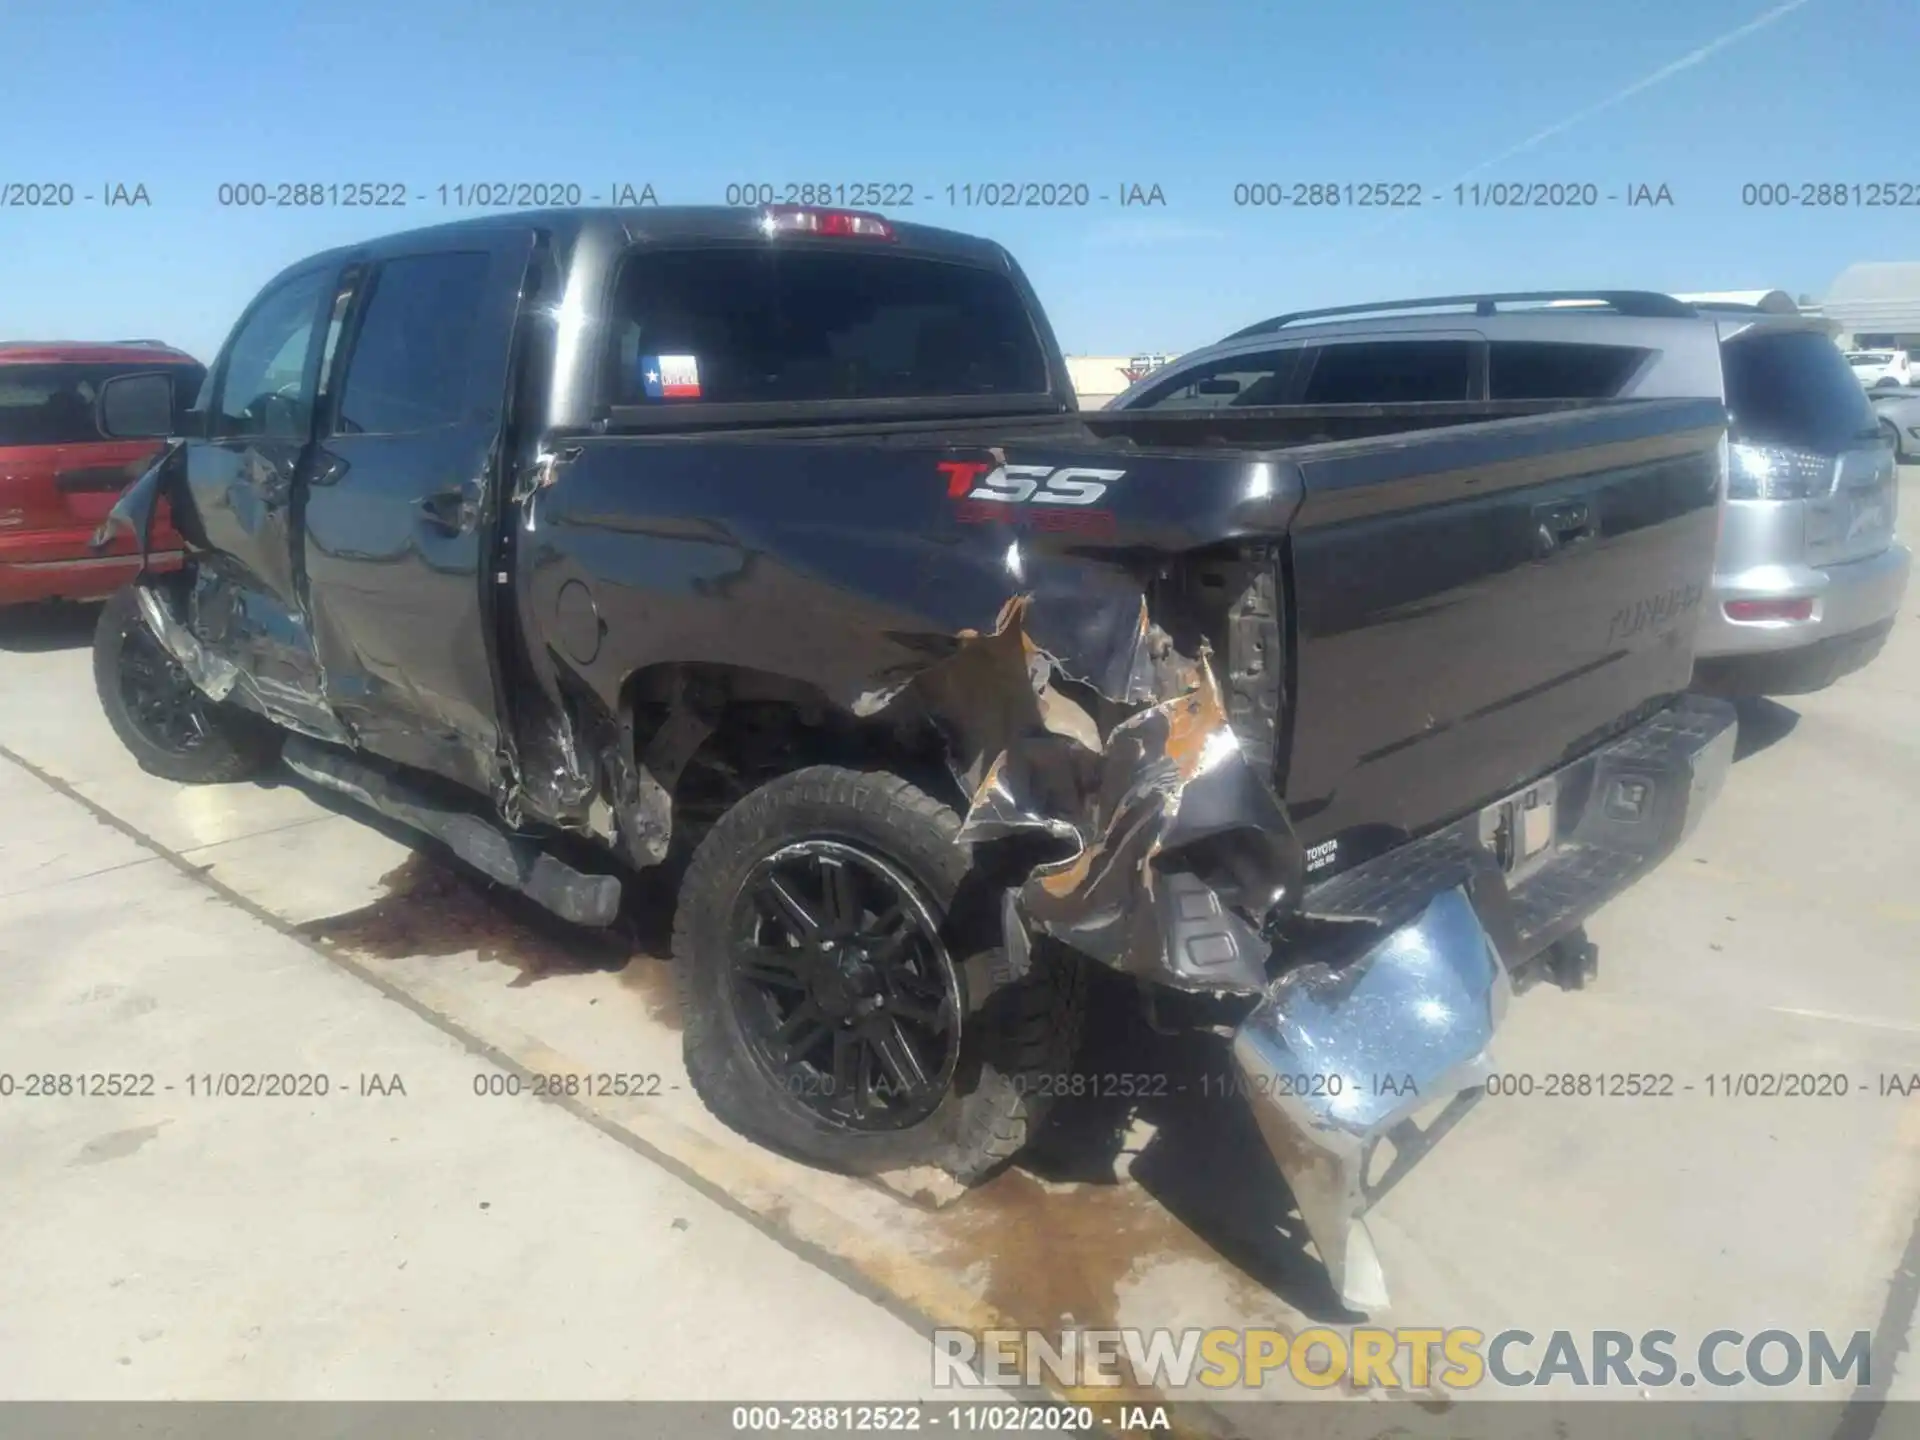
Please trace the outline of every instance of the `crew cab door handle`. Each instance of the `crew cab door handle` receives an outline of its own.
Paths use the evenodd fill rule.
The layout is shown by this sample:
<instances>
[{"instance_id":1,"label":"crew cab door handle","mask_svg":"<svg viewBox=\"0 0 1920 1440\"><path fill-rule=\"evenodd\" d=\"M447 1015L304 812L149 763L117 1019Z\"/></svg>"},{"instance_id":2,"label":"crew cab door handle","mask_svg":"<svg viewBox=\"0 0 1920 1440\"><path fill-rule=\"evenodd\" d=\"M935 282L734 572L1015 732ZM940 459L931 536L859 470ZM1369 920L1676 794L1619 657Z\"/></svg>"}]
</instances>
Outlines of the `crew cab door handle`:
<instances>
[{"instance_id":1,"label":"crew cab door handle","mask_svg":"<svg viewBox=\"0 0 1920 1440\"><path fill-rule=\"evenodd\" d=\"M418 508L424 520L433 527L449 535L459 535L473 526L477 511L477 488L466 482L448 486L424 496L418 503Z\"/></svg>"},{"instance_id":2,"label":"crew cab door handle","mask_svg":"<svg viewBox=\"0 0 1920 1440\"><path fill-rule=\"evenodd\" d=\"M1598 533L1591 502L1582 500L1552 502L1535 507L1533 514L1536 527L1535 540L1536 555L1542 557L1591 539Z\"/></svg>"}]
</instances>

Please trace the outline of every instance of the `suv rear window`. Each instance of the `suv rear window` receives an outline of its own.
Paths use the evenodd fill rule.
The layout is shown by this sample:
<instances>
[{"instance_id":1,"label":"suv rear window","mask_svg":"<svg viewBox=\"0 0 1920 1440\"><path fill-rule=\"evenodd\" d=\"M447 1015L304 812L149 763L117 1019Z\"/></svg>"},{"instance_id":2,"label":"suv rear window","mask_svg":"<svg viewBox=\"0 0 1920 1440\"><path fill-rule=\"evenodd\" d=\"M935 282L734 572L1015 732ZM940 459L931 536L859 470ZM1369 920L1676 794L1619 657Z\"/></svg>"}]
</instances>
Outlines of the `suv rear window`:
<instances>
[{"instance_id":1,"label":"suv rear window","mask_svg":"<svg viewBox=\"0 0 1920 1440\"><path fill-rule=\"evenodd\" d=\"M808 402L1044 394L1049 388L1045 353L1018 288L1008 275L965 264L875 252L772 246L643 252L630 258L621 272L614 308L615 404Z\"/></svg>"},{"instance_id":2,"label":"suv rear window","mask_svg":"<svg viewBox=\"0 0 1920 1440\"><path fill-rule=\"evenodd\" d=\"M1756 327L1722 344L1722 360L1732 439L1793 446L1833 454L1874 439L1878 432L1875 413L1840 350L1822 333L1804 330L1769 331Z\"/></svg>"},{"instance_id":3,"label":"suv rear window","mask_svg":"<svg viewBox=\"0 0 1920 1440\"><path fill-rule=\"evenodd\" d=\"M0 365L0 446L36 446L99 443L104 439L97 428L94 408L100 386L111 376L164 369L175 376L175 426L180 429L180 416L193 404L205 373L198 365L75 364Z\"/></svg>"},{"instance_id":4,"label":"suv rear window","mask_svg":"<svg viewBox=\"0 0 1920 1440\"><path fill-rule=\"evenodd\" d=\"M1629 346L1527 341L1494 341L1489 348L1489 391L1491 399L1607 399L1616 396L1649 352Z\"/></svg>"}]
</instances>

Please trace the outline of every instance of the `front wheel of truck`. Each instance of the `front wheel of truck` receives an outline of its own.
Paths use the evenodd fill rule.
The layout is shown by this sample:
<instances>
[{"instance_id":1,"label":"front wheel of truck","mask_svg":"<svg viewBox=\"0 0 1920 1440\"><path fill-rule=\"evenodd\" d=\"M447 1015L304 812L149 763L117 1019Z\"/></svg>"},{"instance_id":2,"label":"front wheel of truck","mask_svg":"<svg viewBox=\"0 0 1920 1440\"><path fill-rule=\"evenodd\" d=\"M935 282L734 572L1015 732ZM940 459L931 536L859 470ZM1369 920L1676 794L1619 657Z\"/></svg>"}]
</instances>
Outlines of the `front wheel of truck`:
<instances>
[{"instance_id":1,"label":"front wheel of truck","mask_svg":"<svg viewBox=\"0 0 1920 1440\"><path fill-rule=\"evenodd\" d=\"M892 774L819 766L782 776L748 795L723 816L698 846L681 887L672 942L688 1069L696 1091L719 1118L749 1137L818 1165L864 1173L931 1163L969 1184L991 1174L1024 1146L1065 1084L1078 1035L1086 981L1073 960L1037 945L1027 974L1010 975L966 848L957 843L960 820L952 808Z\"/></svg>"},{"instance_id":2,"label":"front wheel of truck","mask_svg":"<svg viewBox=\"0 0 1920 1440\"><path fill-rule=\"evenodd\" d=\"M277 753L277 732L265 719L209 699L195 687L181 665L163 648L142 616L132 586L117 591L104 605L95 632L92 657L96 689L106 717L119 739L146 772L183 783L221 783L248 779L268 768Z\"/></svg>"}]
</instances>

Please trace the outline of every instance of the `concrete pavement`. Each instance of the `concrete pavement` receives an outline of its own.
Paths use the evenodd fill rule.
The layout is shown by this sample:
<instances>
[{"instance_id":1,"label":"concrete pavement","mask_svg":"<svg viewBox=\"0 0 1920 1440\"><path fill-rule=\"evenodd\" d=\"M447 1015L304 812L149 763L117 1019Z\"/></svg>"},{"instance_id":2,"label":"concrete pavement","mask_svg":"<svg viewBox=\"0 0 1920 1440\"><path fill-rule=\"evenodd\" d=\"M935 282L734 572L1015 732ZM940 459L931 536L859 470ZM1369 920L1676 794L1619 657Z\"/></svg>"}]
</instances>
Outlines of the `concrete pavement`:
<instances>
[{"instance_id":1,"label":"concrete pavement","mask_svg":"<svg viewBox=\"0 0 1920 1440\"><path fill-rule=\"evenodd\" d=\"M0 1075L0 1319L0 1398L845 1398L921 1394L929 1383L928 1344L911 1327L610 1136L536 1100L475 1095L476 1082L504 1074L484 1056L204 884L13 762L0 767ZM221 1095L224 1076L266 1074L295 1096ZM256 836L248 857L268 868L287 852Z\"/></svg>"}]
</instances>

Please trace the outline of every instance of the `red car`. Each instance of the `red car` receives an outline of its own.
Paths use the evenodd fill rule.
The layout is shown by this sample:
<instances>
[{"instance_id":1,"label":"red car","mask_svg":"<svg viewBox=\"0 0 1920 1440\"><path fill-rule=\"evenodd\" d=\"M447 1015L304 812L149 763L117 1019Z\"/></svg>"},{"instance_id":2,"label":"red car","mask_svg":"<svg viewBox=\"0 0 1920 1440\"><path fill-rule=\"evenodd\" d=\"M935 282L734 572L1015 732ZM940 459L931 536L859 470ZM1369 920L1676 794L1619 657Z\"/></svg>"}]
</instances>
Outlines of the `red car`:
<instances>
[{"instance_id":1,"label":"red car","mask_svg":"<svg viewBox=\"0 0 1920 1440\"><path fill-rule=\"evenodd\" d=\"M49 599L90 600L103 598L131 580L138 569L137 544L123 535L97 556L87 541L123 489L141 474L161 448L157 441L106 440L95 425L95 400L100 385L113 375L160 370L173 375L176 415L191 407L206 372L191 356L154 340L110 343L0 342L0 607ZM152 539L154 569L170 568L179 564L181 541L163 510L156 518Z\"/></svg>"}]
</instances>

